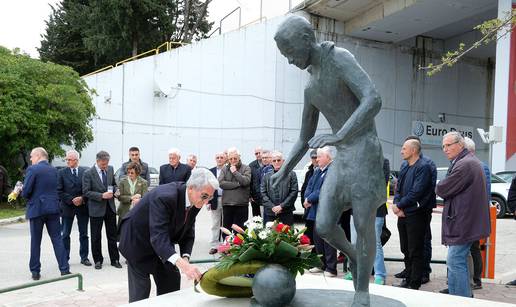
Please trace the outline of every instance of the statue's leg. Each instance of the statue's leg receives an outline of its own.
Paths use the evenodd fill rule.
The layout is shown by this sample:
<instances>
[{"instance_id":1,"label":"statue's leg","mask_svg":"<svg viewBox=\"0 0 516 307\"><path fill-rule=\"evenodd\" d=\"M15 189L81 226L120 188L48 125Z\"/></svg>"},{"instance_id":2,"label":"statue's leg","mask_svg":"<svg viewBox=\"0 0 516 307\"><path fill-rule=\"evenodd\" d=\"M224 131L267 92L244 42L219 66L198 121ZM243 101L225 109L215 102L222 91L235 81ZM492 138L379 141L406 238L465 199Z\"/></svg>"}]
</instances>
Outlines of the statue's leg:
<instances>
[{"instance_id":1,"label":"statue's leg","mask_svg":"<svg viewBox=\"0 0 516 307\"><path fill-rule=\"evenodd\" d=\"M342 213L352 205L350 203L346 204L345 199L341 185L337 184L339 182L337 176L335 164L333 167L329 169L324 183L319 196L319 201L315 226L316 230L320 237L335 248L341 251L349 257L351 264L356 262L356 253L354 247L347 239L344 231L338 224Z\"/></svg>"},{"instance_id":2,"label":"statue's leg","mask_svg":"<svg viewBox=\"0 0 516 307\"><path fill-rule=\"evenodd\" d=\"M353 220L357 235L357 239L355 247L357 254L356 271L352 270L353 277L355 282L355 297L353 306L369 306L369 280L375 259L376 247L375 227L376 205L372 204L372 200L365 196L353 202Z\"/></svg>"}]
</instances>

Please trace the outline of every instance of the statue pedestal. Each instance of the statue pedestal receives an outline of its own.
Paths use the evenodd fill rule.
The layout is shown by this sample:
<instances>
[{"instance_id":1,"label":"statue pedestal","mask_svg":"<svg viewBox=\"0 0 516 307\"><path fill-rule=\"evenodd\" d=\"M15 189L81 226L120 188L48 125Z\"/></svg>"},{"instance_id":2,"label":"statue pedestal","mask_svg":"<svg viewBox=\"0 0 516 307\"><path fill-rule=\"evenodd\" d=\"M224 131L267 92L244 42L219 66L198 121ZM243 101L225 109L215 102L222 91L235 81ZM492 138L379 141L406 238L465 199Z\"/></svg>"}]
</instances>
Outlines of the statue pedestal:
<instances>
[{"instance_id":1,"label":"statue pedestal","mask_svg":"<svg viewBox=\"0 0 516 307\"><path fill-rule=\"evenodd\" d=\"M515 306L510 304L484 300L460 297L437 293L370 284L371 306L383 306L392 307L399 306L416 307L437 306L442 307L473 306L484 307L494 307ZM327 306L350 306L354 295L353 283L339 278L332 278L307 273L296 278L297 290L296 295L289 306L295 307L314 306L320 307ZM179 291L151 298L123 306L130 307L139 307L199 306L214 307L251 306L251 300L247 298L225 298L194 292L193 288L189 287Z\"/></svg>"}]
</instances>

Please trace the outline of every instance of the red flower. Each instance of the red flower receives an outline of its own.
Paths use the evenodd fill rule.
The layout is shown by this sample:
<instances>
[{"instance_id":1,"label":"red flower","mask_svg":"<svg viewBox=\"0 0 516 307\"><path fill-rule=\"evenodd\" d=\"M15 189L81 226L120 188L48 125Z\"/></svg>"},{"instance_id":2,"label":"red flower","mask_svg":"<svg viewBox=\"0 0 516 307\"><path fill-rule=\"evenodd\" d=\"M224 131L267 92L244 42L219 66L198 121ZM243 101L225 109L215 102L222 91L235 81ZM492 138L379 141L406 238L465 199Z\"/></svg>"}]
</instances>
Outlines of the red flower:
<instances>
[{"instance_id":1,"label":"red flower","mask_svg":"<svg viewBox=\"0 0 516 307\"><path fill-rule=\"evenodd\" d=\"M300 244L305 245L311 244L310 243L310 238L306 235L301 235L300 239L299 237Z\"/></svg>"},{"instance_id":2,"label":"red flower","mask_svg":"<svg viewBox=\"0 0 516 307\"><path fill-rule=\"evenodd\" d=\"M243 241L239 236L235 236L232 243L236 245L240 245L244 242Z\"/></svg>"},{"instance_id":3,"label":"red flower","mask_svg":"<svg viewBox=\"0 0 516 307\"><path fill-rule=\"evenodd\" d=\"M288 225L282 224L284 223L279 223L276 227L276 232L282 232L286 233L290 230L290 226Z\"/></svg>"}]
</instances>

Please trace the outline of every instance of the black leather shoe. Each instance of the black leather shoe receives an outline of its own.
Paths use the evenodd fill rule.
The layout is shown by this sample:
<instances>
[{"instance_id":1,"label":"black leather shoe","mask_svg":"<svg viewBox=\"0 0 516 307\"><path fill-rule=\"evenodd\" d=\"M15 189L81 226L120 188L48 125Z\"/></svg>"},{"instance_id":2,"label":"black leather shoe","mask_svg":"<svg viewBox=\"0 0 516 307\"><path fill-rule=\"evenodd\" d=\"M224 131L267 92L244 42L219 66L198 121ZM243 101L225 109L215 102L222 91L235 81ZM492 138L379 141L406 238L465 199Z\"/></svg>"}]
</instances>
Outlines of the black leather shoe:
<instances>
[{"instance_id":1,"label":"black leather shoe","mask_svg":"<svg viewBox=\"0 0 516 307\"><path fill-rule=\"evenodd\" d=\"M88 260L90 259L85 258L87 259L81 260L81 264L85 265L86 266L90 266L93 264Z\"/></svg>"},{"instance_id":2,"label":"black leather shoe","mask_svg":"<svg viewBox=\"0 0 516 307\"><path fill-rule=\"evenodd\" d=\"M102 269L102 263L100 262L95 262L95 269Z\"/></svg>"},{"instance_id":3,"label":"black leather shoe","mask_svg":"<svg viewBox=\"0 0 516 307\"><path fill-rule=\"evenodd\" d=\"M218 251L216 248L212 248L209 250L209 254L212 255L216 254Z\"/></svg>"},{"instance_id":4,"label":"black leather shoe","mask_svg":"<svg viewBox=\"0 0 516 307\"><path fill-rule=\"evenodd\" d=\"M36 280L40 280L41 276L39 272L32 272L32 279L36 281Z\"/></svg>"},{"instance_id":5,"label":"black leather shoe","mask_svg":"<svg viewBox=\"0 0 516 307\"><path fill-rule=\"evenodd\" d=\"M62 271L61 273L61 277L62 276L73 274L69 271Z\"/></svg>"},{"instance_id":6,"label":"black leather shoe","mask_svg":"<svg viewBox=\"0 0 516 307\"><path fill-rule=\"evenodd\" d=\"M403 279L401 283L399 284L393 284L394 287L409 288L409 284L406 279Z\"/></svg>"},{"instance_id":7,"label":"black leather shoe","mask_svg":"<svg viewBox=\"0 0 516 307\"><path fill-rule=\"evenodd\" d=\"M473 283L471 287L473 291L474 290L477 290L482 289L482 284L480 283Z\"/></svg>"},{"instance_id":8,"label":"black leather shoe","mask_svg":"<svg viewBox=\"0 0 516 307\"><path fill-rule=\"evenodd\" d=\"M116 268L122 268L122 266L118 260L114 261L112 261L111 263L111 267L112 266Z\"/></svg>"},{"instance_id":9,"label":"black leather shoe","mask_svg":"<svg viewBox=\"0 0 516 307\"><path fill-rule=\"evenodd\" d=\"M404 278L408 277L406 275L406 271L404 270L394 275L395 278Z\"/></svg>"},{"instance_id":10,"label":"black leather shoe","mask_svg":"<svg viewBox=\"0 0 516 307\"><path fill-rule=\"evenodd\" d=\"M444 294L449 294L449 289L447 288L445 289L443 289L438 292Z\"/></svg>"},{"instance_id":11,"label":"black leather shoe","mask_svg":"<svg viewBox=\"0 0 516 307\"><path fill-rule=\"evenodd\" d=\"M430 280L428 276L423 276L421 279L421 284L425 284L429 282Z\"/></svg>"}]
</instances>

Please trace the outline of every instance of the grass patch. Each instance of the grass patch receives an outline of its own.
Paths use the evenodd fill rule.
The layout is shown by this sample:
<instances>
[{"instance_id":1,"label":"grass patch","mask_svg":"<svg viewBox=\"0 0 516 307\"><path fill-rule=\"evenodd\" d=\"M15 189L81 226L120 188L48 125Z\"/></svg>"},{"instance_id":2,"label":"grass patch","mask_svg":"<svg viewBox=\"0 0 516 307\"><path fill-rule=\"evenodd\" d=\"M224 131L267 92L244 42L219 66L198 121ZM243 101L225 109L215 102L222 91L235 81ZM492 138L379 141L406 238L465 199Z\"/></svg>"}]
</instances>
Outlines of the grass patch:
<instances>
[{"instance_id":1,"label":"grass patch","mask_svg":"<svg viewBox=\"0 0 516 307\"><path fill-rule=\"evenodd\" d=\"M14 207L14 206L4 202L0 202L0 219L2 219L20 216L25 214L25 208L23 207Z\"/></svg>"}]
</instances>

